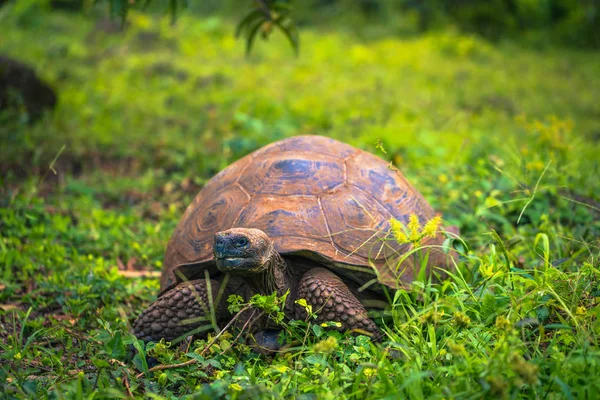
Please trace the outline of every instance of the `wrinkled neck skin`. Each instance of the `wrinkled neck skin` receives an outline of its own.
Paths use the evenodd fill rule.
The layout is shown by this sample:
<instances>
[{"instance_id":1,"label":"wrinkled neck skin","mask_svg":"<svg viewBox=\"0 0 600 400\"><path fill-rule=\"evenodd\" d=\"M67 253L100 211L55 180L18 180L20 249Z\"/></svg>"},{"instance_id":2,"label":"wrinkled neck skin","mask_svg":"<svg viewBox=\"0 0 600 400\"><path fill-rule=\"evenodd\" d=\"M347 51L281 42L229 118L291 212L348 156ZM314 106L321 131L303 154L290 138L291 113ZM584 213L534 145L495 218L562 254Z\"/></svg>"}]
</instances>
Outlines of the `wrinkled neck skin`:
<instances>
[{"instance_id":1,"label":"wrinkled neck skin","mask_svg":"<svg viewBox=\"0 0 600 400\"><path fill-rule=\"evenodd\" d=\"M274 292L276 292L278 296L282 296L288 289L292 289L291 285L292 281L287 264L281 255L274 250L273 249L265 263L265 269L258 273L248 275L244 277L247 281L249 287L250 287L253 294L259 293L265 295L270 295Z\"/></svg>"}]
</instances>

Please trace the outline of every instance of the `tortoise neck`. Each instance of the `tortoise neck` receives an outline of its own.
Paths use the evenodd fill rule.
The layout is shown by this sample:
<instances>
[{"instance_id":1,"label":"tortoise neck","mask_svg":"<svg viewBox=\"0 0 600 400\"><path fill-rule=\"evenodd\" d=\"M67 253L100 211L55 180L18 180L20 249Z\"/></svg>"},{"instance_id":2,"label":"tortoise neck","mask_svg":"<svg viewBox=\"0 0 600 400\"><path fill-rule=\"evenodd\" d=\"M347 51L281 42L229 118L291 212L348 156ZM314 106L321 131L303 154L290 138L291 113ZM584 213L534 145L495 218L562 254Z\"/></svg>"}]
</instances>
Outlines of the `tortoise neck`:
<instances>
[{"instance_id":1,"label":"tortoise neck","mask_svg":"<svg viewBox=\"0 0 600 400\"><path fill-rule=\"evenodd\" d=\"M248 276L248 283L255 293L270 295L274 292L276 292L278 296L282 296L289 289L291 289L287 263L277 251L273 250L271 255L269 256L266 267L262 272L254 275Z\"/></svg>"}]
</instances>

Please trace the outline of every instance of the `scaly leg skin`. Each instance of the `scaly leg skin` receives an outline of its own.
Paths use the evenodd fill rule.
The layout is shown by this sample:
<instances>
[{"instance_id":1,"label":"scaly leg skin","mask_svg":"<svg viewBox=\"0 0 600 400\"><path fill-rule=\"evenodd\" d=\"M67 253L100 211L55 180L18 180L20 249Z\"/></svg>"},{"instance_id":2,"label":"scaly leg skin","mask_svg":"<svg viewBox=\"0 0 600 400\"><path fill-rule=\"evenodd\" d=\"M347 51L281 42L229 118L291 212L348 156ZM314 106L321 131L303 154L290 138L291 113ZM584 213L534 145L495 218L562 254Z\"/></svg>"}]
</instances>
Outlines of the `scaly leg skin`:
<instances>
[{"instance_id":1,"label":"scaly leg skin","mask_svg":"<svg viewBox=\"0 0 600 400\"><path fill-rule=\"evenodd\" d=\"M147 342L151 341L156 342L163 338L167 341L171 341L201 326L211 324L208 315L210 308L208 300L208 292L206 286L206 280L200 279L182 283L161 296L144 311L133 324L133 328L135 336ZM226 292L219 304L214 304L217 321L222 321L227 315L227 308L224 300L227 296ZM212 296L214 302L220 287L220 282L210 279ZM195 319L193 323L185 323L189 319Z\"/></svg>"},{"instance_id":2,"label":"scaly leg skin","mask_svg":"<svg viewBox=\"0 0 600 400\"><path fill-rule=\"evenodd\" d=\"M353 294L342 280L332 272L324 268L314 268L305 273L299 284L297 298L304 298L318 316L317 322L333 321L342 322L341 330L350 330L357 329L371 333L374 339L380 338L381 333L374 322L368 317L367 310ZM306 317L306 312L303 307L296 306L296 318L302 319Z\"/></svg>"}]
</instances>

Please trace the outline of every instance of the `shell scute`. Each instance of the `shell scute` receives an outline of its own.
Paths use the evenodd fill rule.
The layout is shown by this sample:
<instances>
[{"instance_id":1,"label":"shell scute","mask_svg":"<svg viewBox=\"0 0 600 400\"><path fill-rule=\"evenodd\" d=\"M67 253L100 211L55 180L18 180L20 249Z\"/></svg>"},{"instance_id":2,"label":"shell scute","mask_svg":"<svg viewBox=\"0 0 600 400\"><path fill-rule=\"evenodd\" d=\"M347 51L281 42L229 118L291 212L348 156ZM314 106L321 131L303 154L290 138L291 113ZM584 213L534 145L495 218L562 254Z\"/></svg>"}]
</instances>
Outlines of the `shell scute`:
<instances>
[{"instance_id":1,"label":"shell scute","mask_svg":"<svg viewBox=\"0 0 600 400\"><path fill-rule=\"evenodd\" d=\"M408 217L412 212L428 219L434 216L433 210L428 206L423 198L408 182L401 172L394 167L384 163L381 159L369 153L361 152L354 158L346 162L348 173L348 182L353 185L369 193L387 209L393 217L404 223L408 222Z\"/></svg>"},{"instance_id":2,"label":"shell scute","mask_svg":"<svg viewBox=\"0 0 600 400\"><path fill-rule=\"evenodd\" d=\"M249 192L258 194L291 195L305 196L316 195L336 187L343 183L344 179L343 171L344 167L341 159L336 159L320 154L309 154L294 152L270 154L259 160L255 158L255 168L247 169L238 182Z\"/></svg>"},{"instance_id":3,"label":"shell scute","mask_svg":"<svg viewBox=\"0 0 600 400\"><path fill-rule=\"evenodd\" d=\"M323 196L321 202L333 243L340 252L345 255L355 254L367 259L380 253L389 228L388 221L392 215L368 194L355 188L346 186Z\"/></svg>"},{"instance_id":4,"label":"shell scute","mask_svg":"<svg viewBox=\"0 0 600 400\"><path fill-rule=\"evenodd\" d=\"M278 238L291 235L317 241L328 241L328 233L325 226L325 222L321 213L317 198L312 196L301 197L293 196L277 196L259 195L246 207L242 211L239 218L234 225L240 227L258 228L262 230L273 239L278 250L285 252L286 248L278 246Z\"/></svg>"}]
</instances>

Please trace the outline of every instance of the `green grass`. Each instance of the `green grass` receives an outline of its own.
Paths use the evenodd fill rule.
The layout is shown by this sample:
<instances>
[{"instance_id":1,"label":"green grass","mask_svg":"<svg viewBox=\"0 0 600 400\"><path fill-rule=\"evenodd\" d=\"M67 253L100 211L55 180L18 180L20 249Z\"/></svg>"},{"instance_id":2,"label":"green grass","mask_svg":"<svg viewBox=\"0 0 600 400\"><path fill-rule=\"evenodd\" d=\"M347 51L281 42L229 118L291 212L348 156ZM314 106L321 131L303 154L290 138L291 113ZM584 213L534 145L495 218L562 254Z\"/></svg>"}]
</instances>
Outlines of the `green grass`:
<instances>
[{"instance_id":1,"label":"green grass","mask_svg":"<svg viewBox=\"0 0 600 400\"><path fill-rule=\"evenodd\" d=\"M30 63L59 90L60 102L55 114L32 126L6 117L0 124L0 309L0 398L115 398L127 396L165 398L188 395L192 398L483 398L595 398L600 391L599 311L600 283L600 138L600 55L560 49L538 52L507 43L493 46L475 37L446 32L404 40L392 37L364 43L340 33L303 30L301 55L296 59L284 38L275 36L268 43L260 42L249 59L244 58L244 43L232 39L234 22L217 18L199 19L184 15L175 26L141 15L132 15L125 35L109 35L95 28L95 21L71 15L43 14L28 10L1 17L0 51ZM450 223L460 226L465 245L457 274L443 284L415 283L410 291L397 292L383 329L389 334L383 343L373 344L365 337L346 336L311 325L304 345L270 359L257 355L226 333L203 354L207 341L199 341L184 349L168 349L160 343L148 352L162 364L195 363L150 373L141 354L129 361L130 323L158 294L157 278L128 278L122 272L124 264L137 271L160 271L165 244L188 203L206 180L229 163L271 141L304 132L336 137L393 161Z\"/></svg>"}]
</instances>

